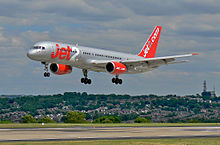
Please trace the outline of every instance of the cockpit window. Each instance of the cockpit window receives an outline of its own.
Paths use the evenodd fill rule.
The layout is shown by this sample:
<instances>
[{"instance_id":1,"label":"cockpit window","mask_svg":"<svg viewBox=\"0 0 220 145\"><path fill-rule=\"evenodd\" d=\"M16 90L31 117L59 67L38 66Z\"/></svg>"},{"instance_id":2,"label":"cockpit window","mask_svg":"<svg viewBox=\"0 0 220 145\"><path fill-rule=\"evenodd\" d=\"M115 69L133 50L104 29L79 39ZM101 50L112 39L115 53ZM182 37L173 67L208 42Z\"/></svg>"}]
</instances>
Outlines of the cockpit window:
<instances>
[{"instance_id":1,"label":"cockpit window","mask_svg":"<svg viewBox=\"0 0 220 145\"><path fill-rule=\"evenodd\" d=\"M35 46L33 47L31 48L33 49L40 49L39 46Z\"/></svg>"}]
</instances>

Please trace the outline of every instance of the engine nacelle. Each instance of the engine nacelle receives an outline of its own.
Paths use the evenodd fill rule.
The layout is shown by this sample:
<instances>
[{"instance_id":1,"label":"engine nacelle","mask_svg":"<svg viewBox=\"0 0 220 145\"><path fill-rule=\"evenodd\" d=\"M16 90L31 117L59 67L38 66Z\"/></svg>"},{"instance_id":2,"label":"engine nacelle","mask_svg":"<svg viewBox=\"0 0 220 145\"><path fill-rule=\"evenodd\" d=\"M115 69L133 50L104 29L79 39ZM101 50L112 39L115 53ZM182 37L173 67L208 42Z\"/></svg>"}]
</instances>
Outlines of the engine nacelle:
<instances>
[{"instance_id":1,"label":"engine nacelle","mask_svg":"<svg viewBox=\"0 0 220 145\"><path fill-rule=\"evenodd\" d=\"M55 74L60 75L68 74L72 72L72 67L68 65L60 64L52 63L50 66L50 68L51 72Z\"/></svg>"},{"instance_id":2,"label":"engine nacelle","mask_svg":"<svg viewBox=\"0 0 220 145\"><path fill-rule=\"evenodd\" d=\"M127 71L127 67L123 64L119 62L115 62L113 61L108 63L107 62L106 68L107 72L108 72L115 75L119 75L125 73Z\"/></svg>"}]
</instances>

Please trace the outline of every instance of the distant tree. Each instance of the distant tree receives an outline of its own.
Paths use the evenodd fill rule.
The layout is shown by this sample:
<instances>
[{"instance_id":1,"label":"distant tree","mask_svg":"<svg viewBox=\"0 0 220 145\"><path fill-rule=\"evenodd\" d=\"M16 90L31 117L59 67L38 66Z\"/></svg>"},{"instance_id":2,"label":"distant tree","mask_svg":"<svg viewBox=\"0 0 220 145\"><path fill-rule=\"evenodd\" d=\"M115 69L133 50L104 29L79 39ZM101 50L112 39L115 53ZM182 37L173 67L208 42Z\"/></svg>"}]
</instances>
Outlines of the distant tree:
<instances>
[{"instance_id":1,"label":"distant tree","mask_svg":"<svg viewBox=\"0 0 220 145\"><path fill-rule=\"evenodd\" d=\"M44 117L39 119L38 122L39 123L57 123L55 121L50 118L46 116Z\"/></svg>"},{"instance_id":2,"label":"distant tree","mask_svg":"<svg viewBox=\"0 0 220 145\"><path fill-rule=\"evenodd\" d=\"M122 121L116 116L109 116L108 119L112 121L114 123L120 123Z\"/></svg>"},{"instance_id":3,"label":"distant tree","mask_svg":"<svg viewBox=\"0 0 220 145\"><path fill-rule=\"evenodd\" d=\"M151 123L151 121L145 118L139 117L135 119L134 123Z\"/></svg>"},{"instance_id":4,"label":"distant tree","mask_svg":"<svg viewBox=\"0 0 220 145\"><path fill-rule=\"evenodd\" d=\"M167 120L169 121L166 122L171 123L183 123L185 121L178 119L180 118L172 119L173 118Z\"/></svg>"},{"instance_id":5,"label":"distant tree","mask_svg":"<svg viewBox=\"0 0 220 145\"><path fill-rule=\"evenodd\" d=\"M135 113L130 113L132 114L120 114L119 117L120 120L123 121L133 120L137 118L139 116Z\"/></svg>"},{"instance_id":6,"label":"distant tree","mask_svg":"<svg viewBox=\"0 0 220 145\"><path fill-rule=\"evenodd\" d=\"M201 122L197 119L191 119L187 122L192 123L199 123Z\"/></svg>"},{"instance_id":7,"label":"distant tree","mask_svg":"<svg viewBox=\"0 0 220 145\"><path fill-rule=\"evenodd\" d=\"M113 123L113 121L108 118L106 118L106 119L101 122L103 123Z\"/></svg>"},{"instance_id":8,"label":"distant tree","mask_svg":"<svg viewBox=\"0 0 220 145\"><path fill-rule=\"evenodd\" d=\"M28 114L28 115L23 116L21 120L21 123L36 123L36 122L35 118L31 115Z\"/></svg>"},{"instance_id":9,"label":"distant tree","mask_svg":"<svg viewBox=\"0 0 220 145\"><path fill-rule=\"evenodd\" d=\"M85 119L86 115L84 113L75 111L71 111L67 112L67 113L64 120L65 123L87 123L87 121Z\"/></svg>"},{"instance_id":10,"label":"distant tree","mask_svg":"<svg viewBox=\"0 0 220 145\"><path fill-rule=\"evenodd\" d=\"M100 117L93 121L93 123L119 123L122 121L116 116L103 116L101 117Z\"/></svg>"},{"instance_id":11,"label":"distant tree","mask_svg":"<svg viewBox=\"0 0 220 145\"><path fill-rule=\"evenodd\" d=\"M13 123L13 122L9 120L4 120L6 121L0 121L0 124L6 124Z\"/></svg>"}]
</instances>

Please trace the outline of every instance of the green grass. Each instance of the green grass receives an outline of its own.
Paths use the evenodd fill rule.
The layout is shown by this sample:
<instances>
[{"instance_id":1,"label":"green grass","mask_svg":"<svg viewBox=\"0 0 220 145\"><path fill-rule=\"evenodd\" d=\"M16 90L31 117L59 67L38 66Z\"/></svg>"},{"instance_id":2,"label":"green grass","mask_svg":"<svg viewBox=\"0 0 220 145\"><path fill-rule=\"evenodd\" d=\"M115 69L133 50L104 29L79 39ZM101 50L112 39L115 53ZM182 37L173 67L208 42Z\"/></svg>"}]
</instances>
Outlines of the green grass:
<instances>
[{"instance_id":1,"label":"green grass","mask_svg":"<svg viewBox=\"0 0 220 145\"><path fill-rule=\"evenodd\" d=\"M179 138L175 139L140 139L122 140L97 140L73 141L49 141L43 142L45 141L39 142L8 142L0 143L0 144L9 145L15 145L13 144L20 145L73 145L71 144L78 145L187 145L220 145L220 138L198 138L184 139Z\"/></svg>"},{"instance_id":2,"label":"green grass","mask_svg":"<svg viewBox=\"0 0 220 145\"><path fill-rule=\"evenodd\" d=\"M57 128L74 127L155 127L172 126L220 126L220 123L139 123L141 124L135 123L127 123L109 124L91 124L93 123L85 124L76 124L58 123L54 123L42 125L43 124L35 123L26 124L16 123L12 123L10 124L0 124L0 128Z\"/></svg>"}]
</instances>

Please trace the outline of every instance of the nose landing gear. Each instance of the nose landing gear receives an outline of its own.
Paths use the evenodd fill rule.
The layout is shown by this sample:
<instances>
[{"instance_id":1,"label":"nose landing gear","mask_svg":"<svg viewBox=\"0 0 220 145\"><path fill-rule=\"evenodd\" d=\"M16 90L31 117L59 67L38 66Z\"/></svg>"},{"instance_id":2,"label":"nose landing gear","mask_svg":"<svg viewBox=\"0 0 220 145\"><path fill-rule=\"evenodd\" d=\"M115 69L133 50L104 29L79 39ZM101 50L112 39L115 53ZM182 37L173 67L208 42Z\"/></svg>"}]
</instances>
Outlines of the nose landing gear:
<instances>
[{"instance_id":1,"label":"nose landing gear","mask_svg":"<svg viewBox=\"0 0 220 145\"><path fill-rule=\"evenodd\" d=\"M43 69L45 70L44 77L50 77L50 73L48 71L48 63L44 62L40 62L44 65L45 68Z\"/></svg>"},{"instance_id":2,"label":"nose landing gear","mask_svg":"<svg viewBox=\"0 0 220 145\"><path fill-rule=\"evenodd\" d=\"M88 70L84 69L82 70L83 72L84 78L81 78L81 83L87 84L91 84L92 81L90 81L92 80L87 78Z\"/></svg>"},{"instance_id":3,"label":"nose landing gear","mask_svg":"<svg viewBox=\"0 0 220 145\"><path fill-rule=\"evenodd\" d=\"M50 73L49 72L45 72L44 75L44 77L50 77Z\"/></svg>"}]
</instances>

